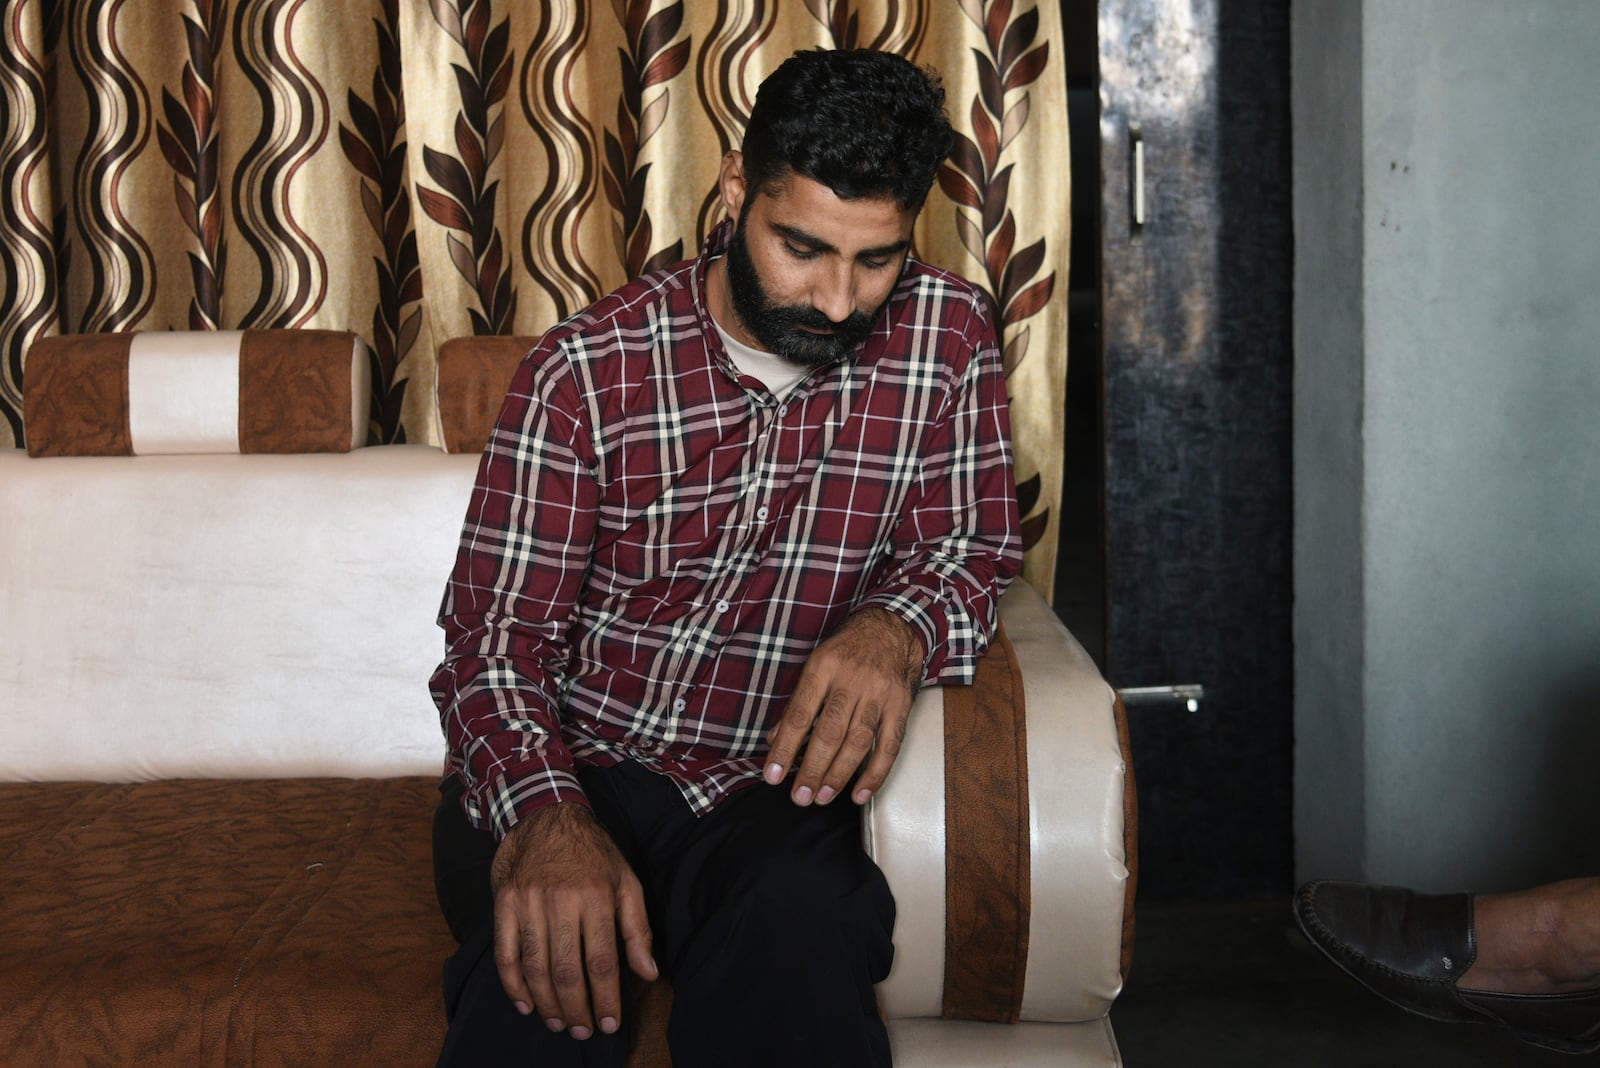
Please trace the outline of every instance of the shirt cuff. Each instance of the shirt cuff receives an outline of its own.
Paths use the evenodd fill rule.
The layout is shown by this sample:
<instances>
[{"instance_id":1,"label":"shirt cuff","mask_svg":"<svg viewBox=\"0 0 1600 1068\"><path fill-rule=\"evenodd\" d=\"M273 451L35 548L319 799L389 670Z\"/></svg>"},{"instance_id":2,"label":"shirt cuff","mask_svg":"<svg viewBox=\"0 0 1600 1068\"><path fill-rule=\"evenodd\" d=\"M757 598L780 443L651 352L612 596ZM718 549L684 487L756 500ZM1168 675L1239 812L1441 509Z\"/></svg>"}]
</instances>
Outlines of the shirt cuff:
<instances>
[{"instance_id":1,"label":"shirt cuff","mask_svg":"<svg viewBox=\"0 0 1600 1068\"><path fill-rule=\"evenodd\" d=\"M922 642L925 653L921 679L926 683L933 680L943 668L947 654L945 637L948 631L948 607L941 596L923 588L912 586L893 591L878 592L864 599L857 607L874 607L890 612L903 620L916 631Z\"/></svg>"},{"instance_id":2,"label":"shirt cuff","mask_svg":"<svg viewBox=\"0 0 1600 1068\"><path fill-rule=\"evenodd\" d=\"M593 810L574 773L565 769L551 767L537 760L498 773L480 786L468 791L466 813L473 824L489 831L500 841L522 819L540 809L558 803L576 803Z\"/></svg>"}]
</instances>

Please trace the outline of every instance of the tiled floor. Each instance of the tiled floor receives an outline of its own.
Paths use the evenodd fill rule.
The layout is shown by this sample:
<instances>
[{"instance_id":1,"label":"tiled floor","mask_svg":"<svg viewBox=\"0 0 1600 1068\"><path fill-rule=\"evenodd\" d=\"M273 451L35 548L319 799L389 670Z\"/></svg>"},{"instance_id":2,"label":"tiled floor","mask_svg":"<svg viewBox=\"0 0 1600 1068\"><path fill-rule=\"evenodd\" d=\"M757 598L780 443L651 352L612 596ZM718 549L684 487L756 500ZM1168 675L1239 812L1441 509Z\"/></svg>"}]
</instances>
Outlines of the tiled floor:
<instances>
[{"instance_id":1,"label":"tiled floor","mask_svg":"<svg viewBox=\"0 0 1600 1068\"><path fill-rule=\"evenodd\" d=\"M1127 1068L1457 1068L1600 1065L1600 1056L1570 1056L1528 1047L1497 1028L1469 1025L1443 1025L1411 1016L1375 998L1326 961L1303 938L1294 924L1287 899L1215 904L1142 906L1139 910L1135 960L1126 988L1110 1014Z\"/></svg>"}]
</instances>

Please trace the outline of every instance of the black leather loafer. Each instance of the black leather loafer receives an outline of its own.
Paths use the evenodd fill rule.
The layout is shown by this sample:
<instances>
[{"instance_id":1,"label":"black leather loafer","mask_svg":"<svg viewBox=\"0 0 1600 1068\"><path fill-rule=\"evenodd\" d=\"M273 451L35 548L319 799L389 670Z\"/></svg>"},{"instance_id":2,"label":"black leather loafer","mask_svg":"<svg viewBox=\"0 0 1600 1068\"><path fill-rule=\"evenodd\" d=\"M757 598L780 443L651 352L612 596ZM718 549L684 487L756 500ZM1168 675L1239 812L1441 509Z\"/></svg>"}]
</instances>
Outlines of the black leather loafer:
<instances>
[{"instance_id":1,"label":"black leather loafer","mask_svg":"<svg viewBox=\"0 0 1600 1068\"><path fill-rule=\"evenodd\" d=\"M1600 1050L1600 990L1548 995L1518 995L1459 989L1457 981L1477 959L1471 894L1422 895L1403 888L1324 881L1306 884L1295 894L1295 918L1306 937L1335 964L1377 996L1405 1010L1441 1022L1499 1023L1525 1042L1564 1052L1581 1053Z\"/></svg>"}]
</instances>

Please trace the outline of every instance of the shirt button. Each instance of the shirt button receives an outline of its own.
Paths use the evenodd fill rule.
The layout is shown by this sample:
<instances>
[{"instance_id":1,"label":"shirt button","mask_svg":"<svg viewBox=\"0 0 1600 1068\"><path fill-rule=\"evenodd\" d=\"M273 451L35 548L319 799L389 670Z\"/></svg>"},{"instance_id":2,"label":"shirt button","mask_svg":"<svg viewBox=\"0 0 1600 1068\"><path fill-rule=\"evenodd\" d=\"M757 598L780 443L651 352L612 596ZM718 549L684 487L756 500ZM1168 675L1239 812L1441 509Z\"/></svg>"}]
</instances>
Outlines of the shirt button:
<instances>
[{"instance_id":1,"label":"shirt button","mask_svg":"<svg viewBox=\"0 0 1600 1068\"><path fill-rule=\"evenodd\" d=\"M672 707L674 712L681 713L686 709L687 703L685 699L679 698L674 701Z\"/></svg>"},{"instance_id":2,"label":"shirt button","mask_svg":"<svg viewBox=\"0 0 1600 1068\"><path fill-rule=\"evenodd\" d=\"M778 413L780 417L788 415L789 407L787 402L779 406Z\"/></svg>"},{"instance_id":3,"label":"shirt button","mask_svg":"<svg viewBox=\"0 0 1600 1068\"><path fill-rule=\"evenodd\" d=\"M725 600L719 600L715 606L715 610L719 613L726 613L730 607L729 603Z\"/></svg>"},{"instance_id":4,"label":"shirt button","mask_svg":"<svg viewBox=\"0 0 1600 1068\"><path fill-rule=\"evenodd\" d=\"M756 512L757 519L763 521L767 519L769 512L767 506L759 506Z\"/></svg>"}]
</instances>

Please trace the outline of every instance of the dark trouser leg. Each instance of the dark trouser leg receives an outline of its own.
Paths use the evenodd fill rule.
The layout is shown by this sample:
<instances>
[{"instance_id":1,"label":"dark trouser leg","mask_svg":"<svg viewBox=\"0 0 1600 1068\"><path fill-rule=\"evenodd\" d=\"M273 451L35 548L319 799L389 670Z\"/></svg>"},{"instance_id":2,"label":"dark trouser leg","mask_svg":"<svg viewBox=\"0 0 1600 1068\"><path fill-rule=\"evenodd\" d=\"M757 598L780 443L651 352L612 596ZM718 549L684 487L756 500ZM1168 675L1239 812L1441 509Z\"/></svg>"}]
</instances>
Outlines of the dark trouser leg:
<instances>
[{"instance_id":1,"label":"dark trouser leg","mask_svg":"<svg viewBox=\"0 0 1600 1068\"><path fill-rule=\"evenodd\" d=\"M492 895L490 887L490 871L496 846L493 836L472 826L461 809L461 801L464 791L460 781L452 776L439 786L441 797L433 816L432 839L435 890L446 922L458 943L464 943L485 918L492 918Z\"/></svg>"},{"instance_id":2,"label":"dark trouser leg","mask_svg":"<svg viewBox=\"0 0 1600 1068\"><path fill-rule=\"evenodd\" d=\"M862 849L859 810L847 802L801 809L788 800L787 791L759 784L746 790L697 823L691 838L654 866L662 916L656 943L674 979L674 999L668 1038L675 1062L698 1068L722 1066L888 1066L890 1057L887 1034L877 1010L874 984L886 977L892 962L893 898L880 871Z\"/></svg>"},{"instance_id":3,"label":"dark trouser leg","mask_svg":"<svg viewBox=\"0 0 1600 1068\"><path fill-rule=\"evenodd\" d=\"M564 1033L550 1032L537 1013L523 1017L506 997L493 956L493 906L489 872L497 844L492 835L471 826L460 807L461 784L452 778L441 788L442 798L435 812L433 832L435 886L446 921L462 946L445 964L443 981L448 1029L438 1064L443 1068L485 1068L516 1065L532 1068L623 1068L632 1042L631 1013L625 1006L621 1030L612 1036L599 1033L580 1043Z\"/></svg>"},{"instance_id":4,"label":"dark trouser leg","mask_svg":"<svg viewBox=\"0 0 1600 1068\"><path fill-rule=\"evenodd\" d=\"M673 979L674 1005L668 1034L675 1062L691 1068L800 1065L845 1068L890 1064L887 1034L877 1013L873 984L886 977L892 958L893 899L880 872L861 848L859 810L847 803L798 809L782 790L757 784L702 819L694 817L671 782L639 766L627 764L579 776L591 803L646 888L657 959ZM442 907L453 930L470 931L461 950L446 966L446 1002L451 1024L442 1064L622 1065L630 1042L601 1034L582 1043L548 1032L536 1017L520 1017L503 994L492 957L492 908L487 884L494 839L471 828L459 811L459 787L443 799L435 823L435 874ZM634 1013L624 1009L625 1030Z\"/></svg>"}]
</instances>

